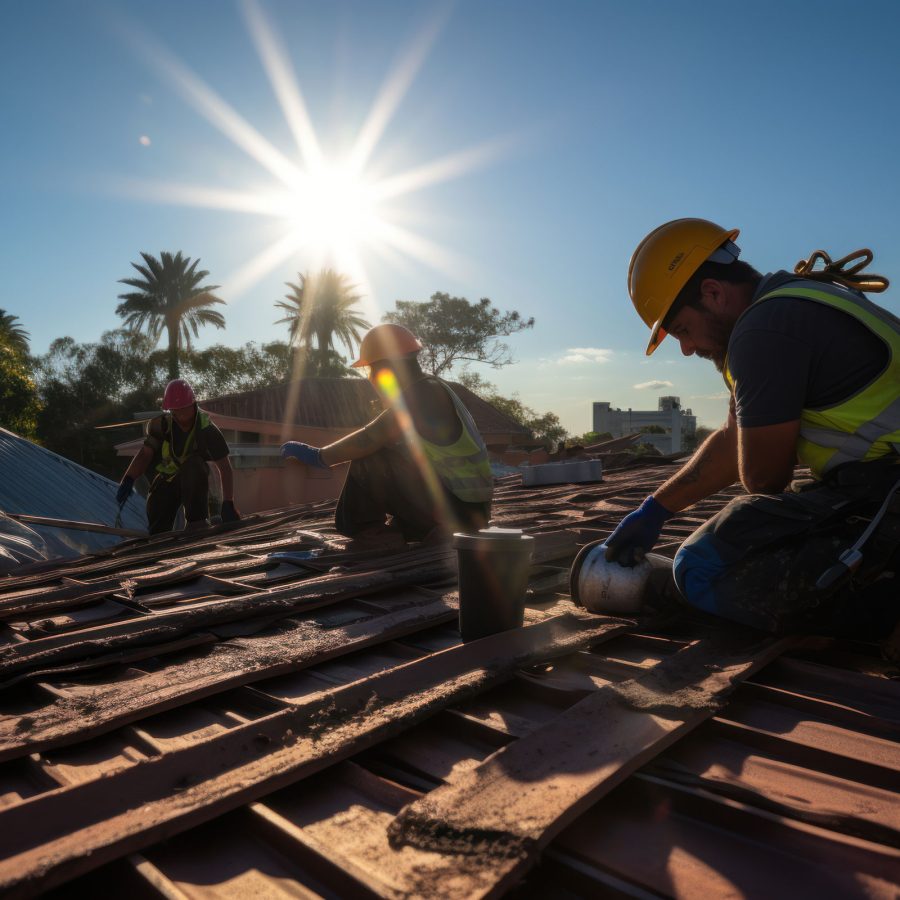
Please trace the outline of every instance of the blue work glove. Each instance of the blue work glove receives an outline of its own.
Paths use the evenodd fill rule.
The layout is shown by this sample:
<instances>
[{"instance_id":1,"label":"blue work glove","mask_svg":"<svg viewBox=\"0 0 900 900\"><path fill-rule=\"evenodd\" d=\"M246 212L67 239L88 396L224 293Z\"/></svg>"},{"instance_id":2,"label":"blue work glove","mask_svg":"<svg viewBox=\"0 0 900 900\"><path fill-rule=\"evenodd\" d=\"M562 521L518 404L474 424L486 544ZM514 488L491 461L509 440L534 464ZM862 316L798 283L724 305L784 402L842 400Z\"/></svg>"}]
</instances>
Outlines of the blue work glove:
<instances>
[{"instance_id":1,"label":"blue work glove","mask_svg":"<svg viewBox=\"0 0 900 900\"><path fill-rule=\"evenodd\" d=\"M123 506L130 496L133 490L134 480L131 476L125 475L118 487L116 494L116 500L119 506Z\"/></svg>"},{"instance_id":2,"label":"blue work glove","mask_svg":"<svg viewBox=\"0 0 900 900\"><path fill-rule=\"evenodd\" d=\"M240 521L241 517L234 504L233 500L223 500L221 507L221 516L223 523L230 523Z\"/></svg>"},{"instance_id":3,"label":"blue work glove","mask_svg":"<svg viewBox=\"0 0 900 900\"><path fill-rule=\"evenodd\" d=\"M291 458L310 466L325 468L330 468L322 461L320 449L301 442L293 441L288 441L281 446L281 457L286 460Z\"/></svg>"},{"instance_id":4,"label":"blue work glove","mask_svg":"<svg viewBox=\"0 0 900 900\"><path fill-rule=\"evenodd\" d=\"M622 566L631 567L636 565L647 551L651 550L659 538L663 524L674 515L651 496L647 497L638 509L624 517L606 541L605 558L609 561L618 561Z\"/></svg>"}]
</instances>

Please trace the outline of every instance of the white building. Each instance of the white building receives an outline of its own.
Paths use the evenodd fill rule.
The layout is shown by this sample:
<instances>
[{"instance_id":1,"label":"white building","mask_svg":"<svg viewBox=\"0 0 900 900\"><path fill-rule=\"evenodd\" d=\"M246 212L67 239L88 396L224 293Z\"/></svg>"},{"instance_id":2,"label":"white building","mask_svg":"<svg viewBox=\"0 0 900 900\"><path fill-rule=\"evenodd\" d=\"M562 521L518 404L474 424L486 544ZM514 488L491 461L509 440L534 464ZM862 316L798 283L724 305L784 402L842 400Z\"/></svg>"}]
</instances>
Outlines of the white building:
<instances>
[{"instance_id":1,"label":"white building","mask_svg":"<svg viewBox=\"0 0 900 900\"><path fill-rule=\"evenodd\" d=\"M593 402L593 418L592 429L599 433L609 432L614 438L632 434L650 426L657 426L665 429L665 434L647 434L647 441L655 446L663 453L674 453L682 449L684 439L696 432L696 418L691 409L681 409L680 397L670 396L659 397L658 410L652 411L612 408L610 402Z\"/></svg>"}]
</instances>

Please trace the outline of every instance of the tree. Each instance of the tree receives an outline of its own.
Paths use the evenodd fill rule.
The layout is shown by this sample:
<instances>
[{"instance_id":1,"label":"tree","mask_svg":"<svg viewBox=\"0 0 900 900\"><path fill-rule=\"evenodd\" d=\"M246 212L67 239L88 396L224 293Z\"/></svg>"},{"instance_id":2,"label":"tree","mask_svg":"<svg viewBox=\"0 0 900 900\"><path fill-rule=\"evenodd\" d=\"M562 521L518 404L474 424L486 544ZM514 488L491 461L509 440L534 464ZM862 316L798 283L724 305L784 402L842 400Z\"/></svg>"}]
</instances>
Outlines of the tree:
<instances>
[{"instance_id":1,"label":"tree","mask_svg":"<svg viewBox=\"0 0 900 900\"><path fill-rule=\"evenodd\" d=\"M289 323L291 345L299 349L305 349L308 365L307 374L323 375L332 374L346 374L343 362L337 365L336 360L342 360L334 348L335 338L353 354L363 331L371 326L354 308L361 298L347 278L331 269L322 269L316 275L299 273L299 283L286 283L290 290L283 300L274 305L288 313L275 324Z\"/></svg>"},{"instance_id":2,"label":"tree","mask_svg":"<svg viewBox=\"0 0 900 900\"><path fill-rule=\"evenodd\" d=\"M162 251L158 260L149 253L140 252L145 264L131 263L141 276L140 278L121 279L120 283L134 287L136 291L119 295L119 299L125 301L116 308L116 313L123 318L126 327L135 331L146 331L155 345L163 331L168 334L168 378L173 379L179 377L179 349L191 347L191 336L197 337L200 326L213 325L220 329L226 327L223 314L209 307L225 302L212 293L219 286L200 284L209 275L208 271L197 269L199 259L193 261L178 251L175 255Z\"/></svg>"},{"instance_id":3,"label":"tree","mask_svg":"<svg viewBox=\"0 0 900 900\"><path fill-rule=\"evenodd\" d=\"M652 424L638 428L640 433L649 434L664 434L668 431L663 427L659 425L653 424Z\"/></svg>"},{"instance_id":4,"label":"tree","mask_svg":"<svg viewBox=\"0 0 900 900\"><path fill-rule=\"evenodd\" d=\"M591 430L581 435L575 436L570 436L567 440L567 445L571 447L579 446L586 447L605 442L613 439L613 435L609 432L598 432Z\"/></svg>"},{"instance_id":5,"label":"tree","mask_svg":"<svg viewBox=\"0 0 900 900\"><path fill-rule=\"evenodd\" d=\"M272 342L259 346L249 341L243 347L237 348L215 345L200 351L189 351L184 357L182 370L198 397L207 398L248 391L277 384L289 380L292 373L293 352L289 345L283 342Z\"/></svg>"},{"instance_id":6,"label":"tree","mask_svg":"<svg viewBox=\"0 0 900 900\"><path fill-rule=\"evenodd\" d=\"M683 450L692 451L696 449L705 441L708 436L714 432L714 429L704 426L697 426L694 433L685 437L683 444Z\"/></svg>"},{"instance_id":7,"label":"tree","mask_svg":"<svg viewBox=\"0 0 900 900\"><path fill-rule=\"evenodd\" d=\"M17 316L7 313L4 309L0 309L0 347L5 347L24 358L29 352L29 334L20 324Z\"/></svg>"},{"instance_id":8,"label":"tree","mask_svg":"<svg viewBox=\"0 0 900 900\"><path fill-rule=\"evenodd\" d=\"M386 314L383 320L405 326L417 336L425 348L420 357L424 369L435 375L439 375L449 370L458 362L483 362L497 369L513 361L509 346L498 339L533 327L535 318L523 319L518 311L500 312L487 297L476 303L438 291L426 302L396 301L396 311Z\"/></svg>"},{"instance_id":9,"label":"tree","mask_svg":"<svg viewBox=\"0 0 900 900\"><path fill-rule=\"evenodd\" d=\"M499 394L495 385L485 380L477 373L465 369L459 376L459 382L493 406L530 430L535 440L544 444L548 449L552 449L567 436L566 430L562 427L556 414L551 412L540 414L523 403L516 394L510 398Z\"/></svg>"},{"instance_id":10,"label":"tree","mask_svg":"<svg viewBox=\"0 0 900 900\"><path fill-rule=\"evenodd\" d=\"M37 436L46 447L108 477L117 479L125 466L116 456L113 444L140 435L140 426L132 426L131 431L97 431L95 426L130 420L136 411L149 411L157 408L166 374L167 354L163 351L153 352L154 340L147 335L122 329L104 333L99 343L79 344L70 337L54 339L47 354L36 360L36 376L42 407L37 419Z\"/></svg>"},{"instance_id":11,"label":"tree","mask_svg":"<svg viewBox=\"0 0 900 900\"><path fill-rule=\"evenodd\" d=\"M34 437L36 433L37 418L41 409L36 386L30 375L23 354L6 345L0 345L0 426L26 437Z\"/></svg>"}]
</instances>

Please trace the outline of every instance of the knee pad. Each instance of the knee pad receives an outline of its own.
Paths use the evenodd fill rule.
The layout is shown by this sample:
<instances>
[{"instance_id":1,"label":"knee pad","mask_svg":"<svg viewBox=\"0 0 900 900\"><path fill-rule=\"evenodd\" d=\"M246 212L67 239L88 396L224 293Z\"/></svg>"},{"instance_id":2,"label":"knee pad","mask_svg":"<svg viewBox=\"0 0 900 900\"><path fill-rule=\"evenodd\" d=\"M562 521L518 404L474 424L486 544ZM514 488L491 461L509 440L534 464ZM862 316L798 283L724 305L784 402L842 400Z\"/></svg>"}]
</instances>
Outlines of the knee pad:
<instances>
[{"instance_id":1,"label":"knee pad","mask_svg":"<svg viewBox=\"0 0 900 900\"><path fill-rule=\"evenodd\" d=\"M716 546L715 539L708 533L697 538L686 541L675 554L673 565L673 574L677 587L687 602L697 608L710 613L719 613L714 592L714 584L729 566Z\"/></svg>"}]
</instances>

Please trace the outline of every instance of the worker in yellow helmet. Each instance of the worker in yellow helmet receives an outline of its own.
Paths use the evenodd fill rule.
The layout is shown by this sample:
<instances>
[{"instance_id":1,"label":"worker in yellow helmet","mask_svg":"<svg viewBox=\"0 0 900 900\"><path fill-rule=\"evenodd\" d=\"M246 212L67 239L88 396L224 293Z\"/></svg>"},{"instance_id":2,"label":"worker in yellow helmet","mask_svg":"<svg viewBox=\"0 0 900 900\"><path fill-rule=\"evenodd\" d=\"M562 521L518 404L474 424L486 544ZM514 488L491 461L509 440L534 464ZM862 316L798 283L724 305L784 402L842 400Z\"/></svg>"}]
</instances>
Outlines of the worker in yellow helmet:
<instances>
[{"instance_id":1,"label":"worker in yellow helmet","mask_svg":"<svg viewBox=\"0 0 900 900\"><path fill-rule=\"evenodd\" d=\"M655 544L666 521L701 499L740 481L749 495L736 498L686 540L674 558L674 580L683 598L696 608L771 632L811 628L847 632L849 623L870 633L892 628L899 613L896 573L900 526L900 484L900 320L864 295L887 288L887 279L863 272L873 255L865 249L835 262L821 250L789 271L763 275L739 257L738 232L701 219L679 219L656 228L637 246L628 271L628 290L637 312L651 331L648 355L670 334L685 353L711 360L724 377L731 396L727 422L704 442L687 464L620 522L607 541L606 558L628 565ZM797 461L810 469L812 477L792 482ZM864 533L865 520L879 518L878 526Z\"/></svg>"},{"instance_id":2,"label":"worker in yellow helmet","mask_svg":"<svg viewBox=\"0 0 900 900\"><path fill-rule=\"evenodd\" d=\"M437 541L457 531L476 531L488 524L493 487L493 480L485 445L466 407L446 383L423 372L417 358L423 344L407 329L396 324L381 324L369 330L361 341L359 358L351 366L365 369L383 404L385 410L360 430L320 449L294 440L281 446L284 459L318 467L329 467L350 461L349 472L336 509L335 520L337 531L358 540L388 545L422 540Z\"/></svg>"}]
</instances>

